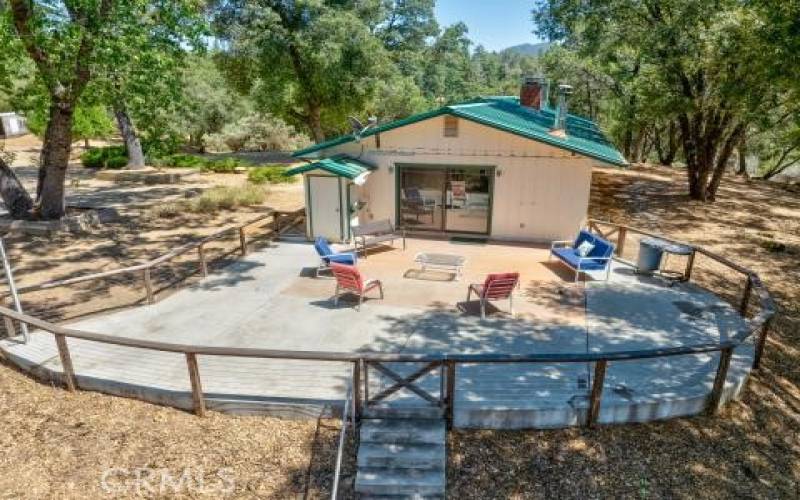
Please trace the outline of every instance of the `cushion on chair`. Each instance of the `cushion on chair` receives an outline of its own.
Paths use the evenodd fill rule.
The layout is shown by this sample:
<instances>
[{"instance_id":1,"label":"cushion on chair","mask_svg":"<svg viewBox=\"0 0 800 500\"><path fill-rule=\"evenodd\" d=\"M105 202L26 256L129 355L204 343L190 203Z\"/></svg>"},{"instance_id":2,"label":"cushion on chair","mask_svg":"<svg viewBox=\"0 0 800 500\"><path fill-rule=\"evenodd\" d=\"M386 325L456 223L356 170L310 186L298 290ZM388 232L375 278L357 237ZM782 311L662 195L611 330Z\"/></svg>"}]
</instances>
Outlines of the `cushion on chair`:
<instances>
[{"instance_id":1,"label":"cushion on chair","mask_svg":"<svg viewBox=\"0 0 800 500\"><path fill-rule=\"evenodd\" d=\"M316 250L321 257L324 256L331 255L334 253L331 248L327 240L323 237L317 237L314 242L314 246Z\"/></svg>"},{"instance_id":2,"label":"cushion on chair","mask_svg":"<svg viewBox=\"0 0 800 500\"><path fill-rule=\"evenodd\" d=\"M588 256L591 251L595 248L595 245L587 240L582 242L575 248L576 254L582 257Z\"/></svg>"},{"instance_id":3,"label":"cushion on chair","mask_svg":"<svg viewBox=\"0 0 800 500\"><path fill-rule=\"evenodd\" d=\"M581 257L577 254L575 249L567 247L568 248L559 248L553 249L552 253L561 260L574 269L578 269L582 271L589 270L601 270L605 269L607 261L594 260L593 259L580 261Z\"/></svg>"},{"instance_id":4,"label":"cushion on chair","mask_svg":"<svg viewBox=\"0 0 800 500\"><path fill-rule=\"evenodd\" d=\"M355 265L357 262L357 256L353 253L341 253L339 254L335 254L325 259L326 261L349 265Z\"/></svg>"}]
</instances>

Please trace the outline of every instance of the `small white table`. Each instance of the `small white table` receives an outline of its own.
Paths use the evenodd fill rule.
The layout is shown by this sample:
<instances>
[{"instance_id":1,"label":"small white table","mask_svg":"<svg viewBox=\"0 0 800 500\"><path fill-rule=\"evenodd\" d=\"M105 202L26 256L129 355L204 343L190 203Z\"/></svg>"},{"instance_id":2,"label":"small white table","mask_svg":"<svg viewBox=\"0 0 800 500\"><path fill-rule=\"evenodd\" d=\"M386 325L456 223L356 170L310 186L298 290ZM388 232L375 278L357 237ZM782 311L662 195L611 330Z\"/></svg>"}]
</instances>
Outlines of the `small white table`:
<instances>
[{"instance_id":1,"label":"small white table","mask_svg":"<svg viewBox=\"0 0 800 500\"><path fill-rule=\"evenodd\" d=\"M460 280L466 259L462 256L454 254L421 252L416 255L414 261L420 265L423 272L430 268L454 272L456 281Z\"/></svg>"}]
</instances>

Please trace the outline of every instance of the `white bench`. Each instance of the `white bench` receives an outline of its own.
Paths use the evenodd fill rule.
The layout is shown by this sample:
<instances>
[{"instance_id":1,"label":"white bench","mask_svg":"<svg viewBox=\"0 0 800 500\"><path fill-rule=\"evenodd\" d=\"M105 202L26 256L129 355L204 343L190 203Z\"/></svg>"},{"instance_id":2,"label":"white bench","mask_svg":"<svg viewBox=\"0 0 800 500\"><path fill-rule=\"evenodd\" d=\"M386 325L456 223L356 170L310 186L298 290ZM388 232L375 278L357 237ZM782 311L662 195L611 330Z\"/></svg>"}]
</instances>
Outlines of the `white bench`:
<instances>
[{"instance_id":1,"label":"white bench","mask_svg":"<svg viewBox=\"0 0 800 500\"><path fill-rule=\"evenodd\" d=\"M370 222L353 227L352 230L355 240L356 246L356 251L361 251L366 259L367 253L367 248L384 243L389 242L393 245L395 239L402 239L404 251L406 248L405 231L397 231L393 226L389 219L382 220Z\"/></svg>"}]
</instances>

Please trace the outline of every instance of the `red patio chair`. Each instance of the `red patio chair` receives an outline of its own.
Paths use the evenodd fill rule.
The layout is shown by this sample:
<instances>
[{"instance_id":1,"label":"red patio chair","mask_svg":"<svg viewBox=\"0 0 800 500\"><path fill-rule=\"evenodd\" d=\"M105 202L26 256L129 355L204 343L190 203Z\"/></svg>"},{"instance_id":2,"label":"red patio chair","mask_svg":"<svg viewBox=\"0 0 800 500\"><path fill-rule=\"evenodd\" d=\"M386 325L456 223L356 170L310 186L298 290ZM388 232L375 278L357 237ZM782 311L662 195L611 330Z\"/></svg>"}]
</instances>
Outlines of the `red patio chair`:
<instances>
[{"instance_id":1,"label":"red patio chair","mask_svg":"<svg viewBox=\"0 0 800 500\"><path fill-rule=\"evenodd\" d=\"M334 298L334 305L338 305L338 301L339 297L342 292L348 292L356 294L359 299L357 309L359 311L364 298L365 294L375 288L378 288L380 292L380 298L383 299L384 295L381 281L375 279L364 281L358 269L354 266L345 265L331 262L330 268L337 282Z\"/></svg>"},{"instance_id":2,"label":"red patio chair","mask_svg":"<svg viewBox=\"0 0 800 500\"><path fill-rule=\"evenodd\" d=\"M519 280L519 273L495 273L487 276L483 284L473 284L469 285L467 301L470 301L473 290L480 300L480 305L481 319L485 319L485 310L487 302L496 300L509 299L510 303L510 312L513 316L513 290L518 286Z\"/></svg>"}]
</instances>

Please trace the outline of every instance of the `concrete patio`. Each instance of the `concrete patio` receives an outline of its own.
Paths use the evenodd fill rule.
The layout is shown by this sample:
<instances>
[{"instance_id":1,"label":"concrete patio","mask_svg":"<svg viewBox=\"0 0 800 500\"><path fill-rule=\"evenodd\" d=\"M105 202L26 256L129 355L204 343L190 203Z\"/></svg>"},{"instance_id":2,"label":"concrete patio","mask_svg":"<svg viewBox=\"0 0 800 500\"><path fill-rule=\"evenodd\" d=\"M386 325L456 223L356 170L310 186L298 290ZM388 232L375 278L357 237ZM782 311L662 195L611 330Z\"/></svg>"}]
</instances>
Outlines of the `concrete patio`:
<instances>
[{"instance_id":1,"label":"concrete patio","mask_svg":"<svg viewBox=\"0 0 800 500\"><path fill-rule=\"evenodd\" d=\"M745 324L730 305L691 284L668 285L662 280L637 276L626 266L615 263L609 282L592 280L574 285L572 273L557 263L547 263L548 249L535 246L409 238L407 250L384 248L358 262L365 277L382 279L387 297L365 301L360 313L345 299L336 308L330 300L335 284L329 277L313 277L318 260L311 244L284 241L250 255L158 303L76 322L68 326L85 331L185 344L309 351L355 352L366 351L429 353L569 353L608 352L682 346L721 341ZM556 427L579 424L585 417L593 367L586 363L534 364L460 364L457 369L454 418L456 426L493 428ZM341 408L350 375L349 363L233 358L202 356L198 360L208 407L226 411L310 415ZM609 363L603 394L599 422L636 422L694 414L702 411L712 386L720 355L714 353ZM185 408L193 407L184 356L70 339L70 349L80 387ZM464 303L469 282L482 282L487 272L520 271L522 284L516 296L514 317L507 313L507 301L498 303L484 322L479 319L476 303ZM52 334L35 331L28 345L9 338L0 342L0 348L18 365L44 376L58 376L61 368ZM455 252L468 258L462 279L456 283L448 273L419 271L412 260L419 251ZM722 400L735 398L745 383L754 352L751 342L735 350ZM403 390L390 403L396 405L421 405L423 400ZM436 396L441 382L436 371L419 383ZM370 376L371 392L389 384L372 372ZM419 367L397 363L392 368L407 374Z\"/></svg>"}]
</instances>

